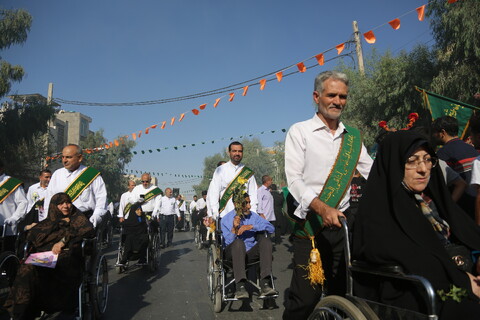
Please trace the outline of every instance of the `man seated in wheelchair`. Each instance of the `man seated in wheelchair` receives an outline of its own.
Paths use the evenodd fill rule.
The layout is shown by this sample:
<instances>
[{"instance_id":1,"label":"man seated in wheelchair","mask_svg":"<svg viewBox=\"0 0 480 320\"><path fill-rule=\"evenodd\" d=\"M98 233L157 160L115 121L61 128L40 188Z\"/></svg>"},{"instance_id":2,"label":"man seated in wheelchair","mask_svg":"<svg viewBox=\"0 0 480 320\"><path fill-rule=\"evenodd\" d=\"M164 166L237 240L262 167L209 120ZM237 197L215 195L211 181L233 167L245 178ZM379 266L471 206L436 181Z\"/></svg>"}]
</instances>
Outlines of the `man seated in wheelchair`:
<instances>
[{"instance_id":1,"label":"man seated in wheelchair","mask_svg":"<svg viewBox=\"0 0 480 320\"><path fill-rule=\"evenodd\" d=\"M30 253L51 251L55 255L59 255L54 268L39 265L42 261L36 265L30 264L22 264L19 269L7 300L4 306L10 313L13 319L33 319L42 310L48 313L55 313L60 311L65 314L74 314L77 304L77 297L78 289L82 281L83 268L84 264L82 256L81 243L84 238L94 237L94 229L92 223L73 205L69 196L65 193L57 193L52 198L48 210L48 217L31 228L27 236L27 241L31 243Z\"/></svg>"},{"instance_id":2,"label":"man seated in wheelchair","mask_svg":"<svg viewBox=\"0 0 480 320\"><path fill-rule=\"evenodd\" d=\"M138 260L138 264L145 264L148 245L148 232L147 217L142 210L141 204L136 204L132 205L124 220L123 225L124 246L124 253L119 264L124 266L129 261Z\"/></svg>"},{"instance_id":3,"label":"man seated in wheelchair","mask_svg":"<svg viewBox=\"0 0 480 320\"><path fill-rule=\"evenodd\" d=\"M232 197L236 208L224 216L221 220L221 228L224 239L223 245L225 249L225 258L232 261L236 288L235 298L240 299L248 299L249 295L245 287L246 281L246 262L251 262L260 260L260 276L261 288L260 297L272 296L277 294L270 282L270 278L272 267L272 244L270 239L263 234L257 234L257 232L262 232L274 233L274 226L256 213L251 211L250 199L247 193L237 190Z\"/></svg>"}]
</instances>

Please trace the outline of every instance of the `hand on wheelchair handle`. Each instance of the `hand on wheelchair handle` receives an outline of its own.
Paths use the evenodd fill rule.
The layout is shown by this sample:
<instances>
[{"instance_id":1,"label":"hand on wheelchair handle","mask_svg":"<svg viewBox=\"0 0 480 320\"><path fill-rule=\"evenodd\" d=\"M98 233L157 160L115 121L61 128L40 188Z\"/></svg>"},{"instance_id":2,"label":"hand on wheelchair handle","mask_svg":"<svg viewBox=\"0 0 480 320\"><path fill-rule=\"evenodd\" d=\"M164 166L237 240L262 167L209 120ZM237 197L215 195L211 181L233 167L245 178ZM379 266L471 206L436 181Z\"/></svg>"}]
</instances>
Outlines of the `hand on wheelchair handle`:
<instances>
[{"instance_id":1,"label":"hand on wheelchair handle","mask_svg":"<svg viewBox=\"0 0 480 320\"><path fill-rule=\"evenodd\" d=\"M13 217L9 217L11 218L7 218L4 220L4 224L11 226L15 224L16 222L15 218Z\"/></svg>"}]
</instances>

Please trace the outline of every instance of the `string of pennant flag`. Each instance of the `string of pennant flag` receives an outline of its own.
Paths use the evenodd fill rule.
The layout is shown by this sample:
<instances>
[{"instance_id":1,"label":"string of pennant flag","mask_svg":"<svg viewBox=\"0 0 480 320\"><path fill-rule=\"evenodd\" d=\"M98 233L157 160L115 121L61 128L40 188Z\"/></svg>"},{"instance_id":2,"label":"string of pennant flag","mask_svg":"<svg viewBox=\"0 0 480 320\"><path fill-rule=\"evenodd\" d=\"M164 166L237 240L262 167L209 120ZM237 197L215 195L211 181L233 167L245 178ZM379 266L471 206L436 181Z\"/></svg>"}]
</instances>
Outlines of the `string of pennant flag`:
<instances>
[{"instance_id":1,"label":"string of pennant flag","mask_svg":"<svg viewBox=\"0 0 480 320\"><path fill-rule=\"evenodd\" d=\"M265 90L267 83L273 81L281 82L286 76L298 73L304 73L309 69L318 66L322 66L327 62L340 57L345 49L352 41L346 41L301 61L274 72L269 73L260 79L256 78L250 81L241 82L239 86L229 86L222 89L214 90L207 92L183 97L159 100L147 102L139 102L131 104L124 103L116 104L109 104L91 103L70 101L57 98L54 101L86 105L135 105L155 103L163 103L179 101L192 98L192 99L209 95L228 92L229 93L216 98L214 102L204 103L183 112L179 115L149 126L144 129L119 138L96 148L86 150L87 154L118 146L127 139L131 139L135 140L141 138L143 134L148 134L153 130L159 128L162 130L184 120L186 116L192 114L197 116L210 105L214 108L218 107L225 98L229 102L233 102L236 97L240 96L246 96L251 87L258 86L260 91ZM366 42L373 45L377 40L374 31L384 26L389 25L394 30L400 29L401 23L400 18L413 12L416 12L419 21L424 21L426 6L430 4L433 0L426 4L405 13L394 19L377 26L364 33L363 36ZM336 56L326 60L326 54L332 51L336 51ZM312 60L317 62L314 65L306 66L307 63ZM461 0L445 0L450 4ZM153 150L148 150L148 152L153 152ZM48 162L50 157L46 157ZM145 153L144 150L140 153Z\"/></svg>"},{"instance_id":2,"label":"string of pennant flag","mask_svg":"<svg viewBox=\"0 0 480 320\"><path fill-rule=\"evenodd\" d=\"M174 146L156 148L144 150L134 151L130 152L134 155L141 154L150 154L155 151L159 152L163 150L178 150L182 148L193 147L209 144L213 144L217 142L224 141L232 141L238 139L249 138L258 135L269 134L273 134L279 132L285 133L287 129L283 128L282 129L270 130L265 130L260 132L247 134L242 135L234 137L224 137L212 140L197 142L199 143L191 143ZM96 151L106 151L108 148L97 148L93 149L83 149L87 154L83 156L88 159L93 156L97 155ZM47 157L47 162L57 161L61 161L61 155L63 154L59 153L53 156Z\"/></svg>"}]
</instances>

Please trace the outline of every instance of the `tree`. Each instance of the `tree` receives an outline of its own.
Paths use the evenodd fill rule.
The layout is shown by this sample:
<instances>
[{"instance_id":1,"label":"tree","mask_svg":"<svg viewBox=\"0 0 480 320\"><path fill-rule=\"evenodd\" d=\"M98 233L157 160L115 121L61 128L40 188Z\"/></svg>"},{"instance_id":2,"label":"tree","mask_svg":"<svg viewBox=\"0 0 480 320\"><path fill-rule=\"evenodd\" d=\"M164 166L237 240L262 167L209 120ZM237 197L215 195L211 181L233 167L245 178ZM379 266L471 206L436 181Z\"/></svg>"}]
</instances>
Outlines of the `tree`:
<instances>
[{"instance_id":1,"label":"tree","mask_svg":"<svg viewBox=\"0 0 480 320\"><path fill-rule=\"evenodd\" d=\"M426 46L418 46L409 53L402 51L396 56L388 51L380 57L375 50L366 60L366 71L364 75L344 65L340 65L340 71L344 72L349 76L350 84L348 103L343 118L347 124L361 129L367 147L371 147L374 143L374 138L383 130L378 127L378 122L384 120L388 122L389 126L396 128L403 128L408 121L408 113L418 112L422 123L428 125L430 121L430 115L424 107L420 93L416 91L415 86L426 88L430 86L431 80L436 73L436 66L433 53Z\"/></svg>"},{"instance_id":2,"label":"tree","mask_svg":"<svg viewBox=\"0 0 480 320\"><path fill-rule=\"evenodd\" d=\"M21 9L19 10L8 10L0 8L0 50L8 49L11 45L24 43L27 39L27 35L30 30L32 19L31 15L26 11ZM12 82L18 82L23 78L24 72L23 68L18 65L13 66L9 63L0 57L0 98L4 97L10 90Z\"/></svg>"},{"instance_id":3,"label":"tree","mask_svg":"<svg viewBox=\"0 0 480 320\"><path fill-rule=\"evenodd\" d=\"M116 140L120 142L119 146L112 147L98 152L93 152L89 154L84 152L84 164L93 167L101 172L102 177L105 182L109 201L114 201L119 200L121 194L126 191L127 179L123 173L126 165L131 161L132 157L131 149L137 144L131 140L125 140L121 137ZM85 149L91 149L103 146L108 142L103 135L103 130L99 130L91 134L81 143L81 147Z\"/></svg>"},{"instance_id":4,"label":"tree","mask_svg":"<svg viewBox=\"0 0 480 320\"><path fill-rule=\"evenodd\" d=\"M4 104L0 111L0 158L4 160L6 172L24 181L28 181L33 177L37 177L39 172L45 164L43 160L49 153L47 142L49 129L48 122L54 118L55 109L36 100L30 102L19 104L14 102Z\"/></svg>"},{"instance_id":5,"label":"tree","mask_svg":"<svg viewBox=\"0 0 480 320\"><path fill-rule=\"evenodd\" d=\"M209 184L219 161L225 161L229 158L219 153L217 153L209 157L206 157L204 160L203 179L198 185L194 185L193 188L195 192L198 197L201 197L201 192L208 189Z\"/></svg>"},{"instance_id":6,"label":"tree","mask_svg":"<svg viewBox=\"0 0 480 320\"><path fill-rule=\"evenodd\" d=\"M474 103L473 95L480 90L480 23L478 17L480 14L480 1L460 1L450 4L445 1L433 1L429 3L427 15L430 17L430 22L436 43L436 52L439 65L439 74L433 79L432 83L431 90L437 93L468 103Z\"/></svg>"}]
</instances>

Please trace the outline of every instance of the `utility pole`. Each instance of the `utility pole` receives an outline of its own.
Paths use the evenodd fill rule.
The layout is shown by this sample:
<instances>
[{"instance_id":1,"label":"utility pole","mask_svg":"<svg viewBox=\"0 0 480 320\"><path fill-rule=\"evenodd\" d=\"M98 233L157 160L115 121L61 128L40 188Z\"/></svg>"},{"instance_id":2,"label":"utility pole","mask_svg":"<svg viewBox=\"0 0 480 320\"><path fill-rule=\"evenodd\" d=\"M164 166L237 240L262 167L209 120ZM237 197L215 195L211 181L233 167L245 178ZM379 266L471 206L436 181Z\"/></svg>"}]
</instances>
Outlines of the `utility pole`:
<instances>
[{"instance_id":1,"label":"utility pole","mask_svg":"<svg viewBox=\"0 0 480 320\"><path fill-rule=\"evenodd\" d=\"M353 26L354 36L356 47L357 59L360 73L365 76L364 64L361 43L358 26L357 21L353 21Z\"/></svg>"},{"instance_id":2,"label":"utility pole","mask_svg":"<svg viewBox=\"0 0 480 320\"><path fill-rule=\"evenodd\" d=\"M52 102L53 96L53 83L49 83L48 87L47 100L47 105L50 106Z\"/></svg>"}]
</instances>

